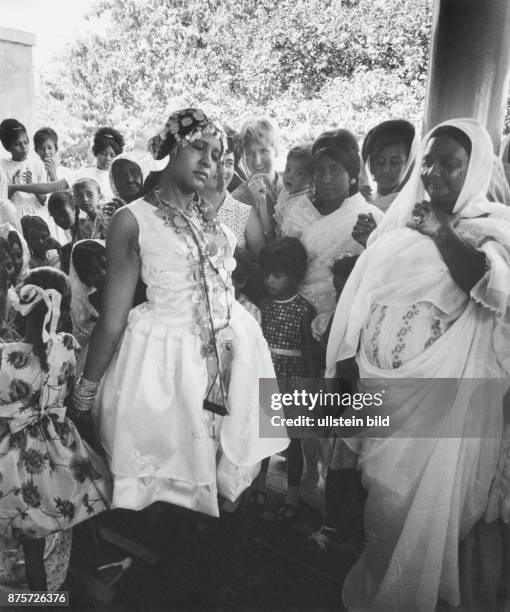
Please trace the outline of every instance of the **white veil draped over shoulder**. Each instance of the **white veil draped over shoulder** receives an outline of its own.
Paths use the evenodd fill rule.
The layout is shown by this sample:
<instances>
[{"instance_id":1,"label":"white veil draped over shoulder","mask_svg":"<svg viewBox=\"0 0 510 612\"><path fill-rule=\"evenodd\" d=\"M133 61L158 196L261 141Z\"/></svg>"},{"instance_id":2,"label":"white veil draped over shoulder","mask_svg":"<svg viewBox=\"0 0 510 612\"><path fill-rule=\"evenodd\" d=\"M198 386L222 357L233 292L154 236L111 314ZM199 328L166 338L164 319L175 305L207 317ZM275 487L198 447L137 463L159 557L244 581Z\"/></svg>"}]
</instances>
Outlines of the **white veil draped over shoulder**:
<instances>
[{"instance_id":1,"label":"white veil draped over shoulder","mask_svg":"<svg viewBox=\"0 0 510 612\"><path fill-rule=\"evenodd\" d=\"M464 132L471 139L472 149L465 181L453 211L460 223L465 237L484 251L492 265L491 275L483 278L472 292L472 297L486 303L482 296L484 288L495 299L495 303L487 305L503 313L508 308L506 291L502 293L498 288L510 285L510 272L505 264L510 260L510 207L489 201L486 196L490 182L493 165L493 148L488 132L474 119L453 119L439 124L425 136L417 153L415 165L409 180L387 211L383 219L369 239L367 249L360 257L341 295L333 322L327 350L327 376L335 376L336 362L356 355L361 327L365 323L371 303L412 304L419 300L427 300L438 304L445 313L452 312L465 296L453 281L432 240L407 226L415 203L429 199L421 180L422 161L427 143L436 129L443 126L452 126Z\"/></svg>"}]
</instances>

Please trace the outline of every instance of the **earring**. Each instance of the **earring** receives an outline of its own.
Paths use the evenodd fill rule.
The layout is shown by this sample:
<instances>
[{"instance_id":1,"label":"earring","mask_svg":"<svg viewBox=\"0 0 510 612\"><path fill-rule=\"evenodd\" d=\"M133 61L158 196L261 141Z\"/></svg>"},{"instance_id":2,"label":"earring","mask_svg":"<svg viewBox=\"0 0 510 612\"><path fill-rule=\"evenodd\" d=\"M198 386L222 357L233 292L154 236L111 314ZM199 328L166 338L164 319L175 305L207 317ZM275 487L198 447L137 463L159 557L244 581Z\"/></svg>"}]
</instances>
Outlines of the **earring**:
<instances>
[{"instance_id":1,"label":"earring","mask_svg":"<svg viewBox=\"0 0 510 612\"><path fill-rule=\"evenodd\" d=\"M350 184L352 185L356 184L356 180L355 178L351 178L350 180Z\"/></svg>"}]
</instances>

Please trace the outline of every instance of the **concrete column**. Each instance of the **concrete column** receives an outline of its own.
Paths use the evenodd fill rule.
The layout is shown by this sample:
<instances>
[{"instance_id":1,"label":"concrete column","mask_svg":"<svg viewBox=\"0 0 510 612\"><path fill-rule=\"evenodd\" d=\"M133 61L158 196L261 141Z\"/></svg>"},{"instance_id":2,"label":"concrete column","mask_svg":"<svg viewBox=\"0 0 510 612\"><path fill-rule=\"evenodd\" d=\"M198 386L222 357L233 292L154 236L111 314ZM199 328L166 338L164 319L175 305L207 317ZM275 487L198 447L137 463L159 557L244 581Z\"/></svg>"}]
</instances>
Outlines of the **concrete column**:
<instances>
[{"instance_id":1,"label":"concrete column","mask_svg":"<svg viewBox=\"0 0 510 612\"><path fill-rule=\"evenodd\" d=\"M35 102L34 79L32 56L32 47L36 43L35 35L22 31L0 27L0 121L6 118L15 118L25 124L31 138L35 123ZM5 152L0 145L2 157Z\"/></svg>"},{"instance_id":2,"label":"concrete column","mask_svg":"<svg viewBox=\"0 0 510 612\"><path fill-rule=\"evenodd\" d=\"M506 108L510 70L510 0L435 0L428 79L428 83L424 129L428 130L442 121L457 117L468 117L477 119L488 129L497 153L500 145Z\"/></svg>"}]
</instances>

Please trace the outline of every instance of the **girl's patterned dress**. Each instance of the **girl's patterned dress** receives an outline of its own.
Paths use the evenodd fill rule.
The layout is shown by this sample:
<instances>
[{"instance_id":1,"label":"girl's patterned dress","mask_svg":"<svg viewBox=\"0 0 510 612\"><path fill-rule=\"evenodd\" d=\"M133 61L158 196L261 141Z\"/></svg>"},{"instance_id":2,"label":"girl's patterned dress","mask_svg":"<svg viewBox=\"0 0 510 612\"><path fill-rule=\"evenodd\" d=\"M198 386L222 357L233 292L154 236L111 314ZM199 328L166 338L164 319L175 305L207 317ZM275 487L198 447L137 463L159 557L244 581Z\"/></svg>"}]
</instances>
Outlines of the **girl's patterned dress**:
<instances>
[{"instance_id":1,"label":"girl's patterned dress","mask_svg":"<svg viewBox=\"0 0 510 612\"><path fill-rule=\"evenodd\" d=\"M23 342L0 344L0 537L13 539L45 537L57 531L66 530L107 508L110 495L110 484L107 469L102 461L80 436L72 421L67 418L64 401L71 388L75 370L75 352L78 345L72 336L62 333L55 336L48 354L48 370L44 370L31 345Z\"/></svg>"},{"instance_id":2,"label":"girl's patterned dress","mask_svg":"<svg viewBox=\"0 0 510 612\"><path fill-rule=\"evenodd\" d=\"M314 309L301 295L297 294L288 300L280 301L269 298L263 300L260 306L262 321L262 329L271 352L273 363L281 392L290 391L299 386L306 375L305 362L302 351L304 337L303 330L303 322L306 317L313 318Z\"/></svg>"}]
</instances>

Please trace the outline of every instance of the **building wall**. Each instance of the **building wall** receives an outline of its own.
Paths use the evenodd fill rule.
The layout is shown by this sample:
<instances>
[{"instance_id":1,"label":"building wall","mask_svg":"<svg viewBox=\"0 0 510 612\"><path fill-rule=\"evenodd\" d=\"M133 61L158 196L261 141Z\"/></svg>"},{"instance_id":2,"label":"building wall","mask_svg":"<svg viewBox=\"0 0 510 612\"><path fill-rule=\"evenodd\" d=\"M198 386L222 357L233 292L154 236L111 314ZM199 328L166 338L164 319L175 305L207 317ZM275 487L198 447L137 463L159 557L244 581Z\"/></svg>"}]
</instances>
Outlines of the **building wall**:
<instances>
[{"instance_id":1,"label":"building wall","mask_svg":"<svg viewBox=\"0 0 510 612\"><path fill-rule=\"evenodd\" d=\"M35 126L35 102L34 79L32 57L32 48L35 44L35 36L31 33L0 27L0 121L6 118L15 118L25 124L30 136ZM6 153L0 145L0 156L5 157Z\"/></svg>"}]
</instances>

